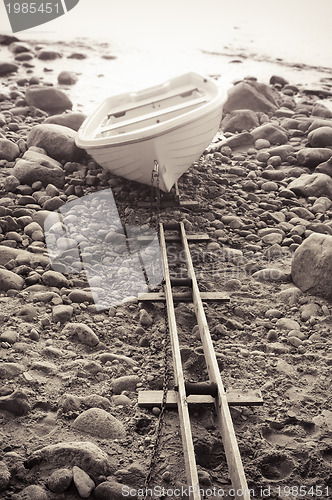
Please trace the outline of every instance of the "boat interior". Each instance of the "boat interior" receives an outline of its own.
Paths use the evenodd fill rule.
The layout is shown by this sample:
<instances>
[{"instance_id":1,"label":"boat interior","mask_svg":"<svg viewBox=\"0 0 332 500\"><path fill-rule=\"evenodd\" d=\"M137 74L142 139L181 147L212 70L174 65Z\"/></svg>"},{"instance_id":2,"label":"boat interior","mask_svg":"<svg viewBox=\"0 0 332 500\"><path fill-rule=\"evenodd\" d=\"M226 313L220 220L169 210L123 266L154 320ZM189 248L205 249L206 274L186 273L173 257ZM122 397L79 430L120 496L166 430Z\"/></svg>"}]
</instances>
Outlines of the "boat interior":
<instances>
[{"instance_id":1,"label":"boat interior","mask_svg":"<svg viewBox=\"0 0 332 500\"><path fill-rule=\"evenodd\" d=\"M128 101L125 105L119 106L114 105L114 111L107 114L96 132L96 138L108 137L116 135L123 134L155 125L167 121L185 113L193 110L210 100L211 96L202 89L191 86L185 87L162 94L152 99L139 99L135 102Z\"/></svg>"}]
</instances>

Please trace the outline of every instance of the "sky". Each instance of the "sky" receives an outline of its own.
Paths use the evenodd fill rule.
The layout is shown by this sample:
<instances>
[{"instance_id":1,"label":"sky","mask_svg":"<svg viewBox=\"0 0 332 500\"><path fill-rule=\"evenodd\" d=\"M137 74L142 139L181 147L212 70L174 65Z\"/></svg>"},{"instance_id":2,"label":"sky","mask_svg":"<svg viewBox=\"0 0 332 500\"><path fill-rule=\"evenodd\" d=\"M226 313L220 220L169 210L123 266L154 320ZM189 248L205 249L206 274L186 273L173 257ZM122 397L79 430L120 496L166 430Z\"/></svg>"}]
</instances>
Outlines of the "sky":
<instances>
[{"instance_id":1,"label":"sky","mask_svg":"<svg viewBox=\"0 0 332 500\"><path fill-rule=\"evenodd\" d=\"M245 46L262 49L283 55L294 54L303 59L307 56L311 63L315 60L327 63L330 59L332 67L332 31L330 25L332 14L332 0L326 0L166 0L80 0L78 4L67 14L36 28L17 33L19 38L26 38L42 31L52 32L54 37L62 37L69 38L74 36L95 37L102 37L110 40L114 39L138 46L146 44L175 46L182 45L216 50L225 43L240 42ZM0 32L10 32L11 28L4 7L4 1L0 0Z\"/></svg>"}]
</instances>

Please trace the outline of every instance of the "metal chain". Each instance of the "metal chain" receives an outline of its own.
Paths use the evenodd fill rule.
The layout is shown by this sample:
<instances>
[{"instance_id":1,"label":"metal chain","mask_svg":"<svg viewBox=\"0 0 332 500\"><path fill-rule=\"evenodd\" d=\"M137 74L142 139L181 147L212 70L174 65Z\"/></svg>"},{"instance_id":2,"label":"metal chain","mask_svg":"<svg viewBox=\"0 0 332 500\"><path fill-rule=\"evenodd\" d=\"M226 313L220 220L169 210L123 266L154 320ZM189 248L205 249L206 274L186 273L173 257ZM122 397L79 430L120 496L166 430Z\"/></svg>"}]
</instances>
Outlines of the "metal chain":
<instances>
[{"instance_id":1,"label":"metal chain","mask_svg":"<svg viewBox=\"0 0 332 500\"><path fill-rule=\"evenodd\" d=\"M156 194L156 222L158 237L159 235L160 212L160 184L159 169L159 165L157 160L154 160L154 167L151 173L151 185L150 200L151 220L153 220L154 213L153 208L153 197L154 191Z\"/></svg>"},{"instance_id":2,"label":"metal chain","mask_svg":"<svg viewBox=\"0 0 332 500\"><path fill-rule=\"evenodd\" d=\"M145 479L144 488L145 494L143 498L146 498L147 494L147 490L152 480L160 450L160 445L166 409L167 396L169 387L170 373L168 362L168 356L170 344L170 337L168 327L167 313L165 313L165 324L164 347L164 365L163 388L163 395L160 412L158 419L153 447L150 459L148 472ZM159 229L160 219L160 191L159 166L156 159L154 162L155 165L151 175L151 218L152 220L153 204L152 200L155 181L156 179L156 198L157 202L156 219L158 237L160 240L160 233Z\"/></svg>"},{"instance_id":3,"label":"metal chain","mask_svg":"<svg viewBox=\"0 0 332 500\"><path fill-rule=\"evenodd\" d=\"M162 432L164 424L164 420L166 409L167 396L168 392L170 376L170 372L168 362L168 356L170 341L168 326L166 322L164 342L164 366L163 389L163 396L162 400L160 413L158 419L154 443L153 446L148 472L145 479L144 487L145 493L145 498L147 495L147 490L152 480L160 450L160 445Z\"/></svg>"}]
</instances>

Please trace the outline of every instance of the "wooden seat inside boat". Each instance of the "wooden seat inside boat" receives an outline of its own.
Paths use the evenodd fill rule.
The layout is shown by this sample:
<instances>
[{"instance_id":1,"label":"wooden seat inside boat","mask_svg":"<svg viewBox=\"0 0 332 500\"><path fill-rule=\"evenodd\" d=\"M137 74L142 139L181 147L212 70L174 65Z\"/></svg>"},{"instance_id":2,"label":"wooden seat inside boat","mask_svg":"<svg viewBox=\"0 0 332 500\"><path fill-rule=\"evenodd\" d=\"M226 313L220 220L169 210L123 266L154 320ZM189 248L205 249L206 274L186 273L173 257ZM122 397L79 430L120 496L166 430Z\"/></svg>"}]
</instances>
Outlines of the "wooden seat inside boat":
<instances>
[{"instance_id":1,"label":"wooden seat inside boat","mask_svg":"<svg viewBox=\"0 0 332 500\"><path fill-rule=\"evenodd\" d=\"M180 103L176 105L170 106L164 109L159 109L156 111L132 117L131 119L125 120L118 120L103 127L98 130L99 134L104 134L118 129L122 129L130 125L134 125L143 122L148 122L153 119L153 122L149 124L154 124L159 123L161 117L168 115L173 113L176 118L177 114L183 113L184 110L188 111L199 106L208 100L204 97L193 99L187 102Z\"/></svg>"}]
</instances>

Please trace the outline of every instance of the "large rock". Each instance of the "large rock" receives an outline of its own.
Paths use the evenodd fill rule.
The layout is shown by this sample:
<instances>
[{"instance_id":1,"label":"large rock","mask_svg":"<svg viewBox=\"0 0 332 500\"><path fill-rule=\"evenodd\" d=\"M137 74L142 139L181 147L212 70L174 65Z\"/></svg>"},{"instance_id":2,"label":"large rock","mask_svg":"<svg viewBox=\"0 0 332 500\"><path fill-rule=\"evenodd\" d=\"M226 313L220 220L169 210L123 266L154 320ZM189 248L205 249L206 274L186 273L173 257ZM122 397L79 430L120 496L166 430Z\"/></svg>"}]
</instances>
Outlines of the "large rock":
<instances>
[{"instance_id":1,"label":"large rock","mask_svg":"<svg viewBox=\"0 0 332 500\"><path fill-rule=\"evenodd\" d=\"M288 141L288 137L286 133L279 127L275 125L269 123L265 123L251 131L252 136L253 136L255 141L258 139L264 139L268 140L272 144L284 144Z\"/></svg>"},{"instance_id":2,"label":"large rock","mask_svg":"<svg viewBox=\"0 0 332 500\"><path fill-rule=\"evenodd\" d=\"M332 177L332 154L331 157L328 161L321 163L316 167L315 172L323 173Z\"/></svg>"},{"instance_id":3,"label":"large rock","mask_svg":"<svg viewBox=\"0 0 332 500\"><path fill-rule=\"evenodd\" d=\"M18 157L20 153L20 149L19 148L16 144L9 140L4 138L0 138L0 160L5 159L3 160L12 161Z\"/></svg>"},{"instance_id":4,"label":"large rock","mask_svg":"<svg viewBox=\"0 0 332 500\"><path fill-rule=\"evenodd\" d=\"M13 272L5 269L0 269L0 290L3 291L7 291L11 289L17 290L21 290L23 288L24 284L24 279L20 276Z\"/></svg>"},{"instance_id":5,"label":"large rock","mask_svg":"<svg viewBox=\"0 0 332 500\"><path fill-rule=\"evenodd\" d=\"M237 132L248 131L255 127L259 125L257 114L251 110L246 109L244 110L235 110L230 113L224 118L222 122L221 127L224 132Z\"/></svg>"},{"instance_id":6,"label":"large rock","mask_svg":"<svg viewBox=\"0 0 332 500\"><path fill-rule=\"evenodd\" d=\"M97 500L121 500L125 497L131 493L130 500L135 500L136 496L132 494L134 488L131 488L128 486L113 480L114 479L108 479L98 485L94 491L94 497Z\"/></svg>"},{"instance_id":7,"label":"large rock","mask_svg":"<svg viewBox=\"0 0 332 500\"><path fill-rule=\"evenodd\" d=\"M76 132L71 128L55 124L41 124L33 127L28 135L27 142L27 147L35 146L43 148L49 156L59 161L63 161L67 162L76 161L85 153L75 145Z\"/></svg>"},{"instance_id":8,"label":"large rock","mask_svg":"<svg viewBox=\"0 0 332 500\"><path fill-rule=\"evenodd\" d=\"M126 433L123 424L121 422L108 412L100 408L90 408L79 415L74 421L73 426L75 429L104 439L114 439L124 437Z\"/></svg>"},{"instance_id":9,"label":"large rock","mask_svg":"<svg viewBox=\"0 0 332 500\"><path fill-rule=\"evenodd\" d=\"M45 188L49 183L61 189L64 185L65 177L65 173L59 162L48 156L34 151L26 151L22 158L17 161L13 169L13 175L19 180L21 184L26 184L31 185L37 181L41 181Z\"/></svg>"},{"instance_id":10,"label":"large rock","mask_svg":"<svg viewBox=\"0 0 332 500\"><path fill-rule=\"evenodd\" d=\"M294 192L295 194L306 197L313 196L317 197L326 196L332 200L332 178L325 174L321 173L314 173L312 174L303 174L298 178L294 180L288 185L288 189Z\"/></svg>"},{"instance_id":11,"label":"large rock","mask_svg":"<svg viewBox=\"0 0 332 500\"><path fill-rule=\"evenodd\" d=\"M308 128L308 133L309 133L314 130L321 127L332 127L332 120L321 118L316 118L318 119L314 119Z\"/></svg>"},{"instance_id":12,"label":"large rock","mask_svg":"<svg viewBox=\"0 0 332 500\"><path fill-rule=\"evenodd\" d=\"M324 126L316 129L312 131L308 134L308 143L313 147L332 147L332 127Z\"/></svg>"},{"instance_id":13,"label":"large rock","mask_svg":"<svg viewBox=\"0 0 332 500\"><path fill-rule=\"evenodd\" d=\"M241 109L249 109L254 111L267 112L272 112L277 109L277 105L273 96L272 90L268 86L254 82L249 83L247 82L240 82L231 89L228 93L228 97L223 107L224 115L234 110Z\"/></svg>"},{"instance_id":14,"label":"large rock","mask_svg":"<svg viewBox=\"0 0 332 500\"><path fill-rule=\"evenodd\" d=\"M25 98L29 106L34 106L43 110L51 112L59 112L64 111L68 109L72 109L72 103L66 94L61 90L51 87L45 86L33 85L27 88Z\"/></svg>"},{"instance_id":15,"label":"large rock","mask_svg":"<svg viewBox=\"0 0 332 500\"><path fill-rule=\"evenodd\" d=\"M48 500L48 495L45 489L38 485L29 485L21 490L18 494L13 497L16 500Z\"/></svg>"},{"instance_id":16,"label":"large rock","mask_svg":"<svg viewBox=\"0 0 332 500\"><path fill-rule=\"evenodd\" d=\"M219 142L215 145L213 146L217 149L219 149L225 146L227 146L233 149L242 147L246 147L254 144L254 139L250 132L242 132L240 133L234 134L234 135L224 140Z\"/></svg>"},{"instance_id":17,"label":"large rock","mask_svg":"<svg viewBox=\"0 0 332 500\"><path fill-rule=\"evenodd\" d=\"M277 146L272 148L269 148L266 152L270 154L270 157L276 156L280 157L282 161L285 161L288 156L293 154L295 150L293 146L288 144L284 144L286 145Z\"/></svg>"},{"instance_id":18,"label":"large rock","mask_svg":"<svg viewBox=\"0 0 332 500\"><path fill-rule=\"evenodd\" d=\"M5 490L8 486L11 478L11 474L5 462L1 461L0 462L0 491L1 491Z\"/></svg>"},{"instance_id":19,"label":"large rock","mask_svg":"<svg viewBox=\"0 0 332 500\"><path fill-rule=\"evenodd\" d=\"M18 69L18 65L15 65L17 64L1 61L0 62L0 76L4 76L11 73L16 72Z\"/></svg>"},{"instance_id":20,"label":"large rock","mask_svg":"<svg viewBox=\"0 0 332 500\"><path fill-rule=\"evenodd\" d=\"M327 148L303 148L297 152L297 160L300 165L306 167L310 168L314 168L323 162L327 161L332 155L332 151Z\"/></svg>"},{"instance_id":21,"label":"large rock","mask_svg":"<svg viewBox=\"0 0 332 500\"><path fill-rule=\"evenodd\" d=\"M323 118L332 118L332 111L330 110L324 105L318 102L317 101L312 110L312 116L317 116Z\"/></svg>"},{"instance_id":22,"label":"large rock","mask_svg":"<svg viewBox=\"0 0 332 500\"><path fill-rule=\"evenodd\" d=\"M24 464L27 468L31 468L37 465L45 463L51 465L53 469L63 467L72 467L75 465L87 472L95 481L101 476L108 476L114 468L114 464L111 463L106 453L97 446L91 442L61 442L56 444L47 446L32 453Z\"/></svg>"},{"instance_id":23,"label":"large rock","mask_svg":"<svg viewBox=\"0 0 332 500\"><path fill-rule=\"evenodd\" d=\"M16 416L21 416L26 415L31 411L31 406L29 402L28 395L20 389L16 389L16 390L8 395L0 397L0 411L7 411L11 413ZM18 365L18 367L8 371L8 363L7 363L7 376L12 371L12 376L8 376L2 378L13 378L16 376L21 374L24 370L23 366ZM5 362L2 366L6 364Z\"/></svg>"},{"instance_id":24,"label":"large rock","mask_svg":"<svg viewBox=\"0 0 332 500\"><path fill-rule=\"evenodd\" d=\"M83 122L86 118L85 114L77 112L69 112L61 114L50 116L43 123L50 123L64 126L72 129L78 131Z\"/></svg>"},{"instance_id":25,"label":"large rock","mask_svg":"<svg viewBox=\"0 0 332 500\"><path fill-rule=\"evenodd\" d=\"M43 60L53 60L59 58L63 57L62 56L60 53L52 49L46 48L44 48L40 50L37 55L38 59Z\"/></svg>"},{"instance_id":26,"label":"large rock","mask_svg":"<svg viewBox=\"0 0 332 500\"><path fill-rule=\"evenodd\" d=\"M29 44L22 42L12 42L9 47L10 51L14 53L15 54L26 52L28 52L32 50L31 46Z\"/></svg>"},{"instance_id":27,"label":"large rock","mask_svg":"<svg viewBox=\"0 0 332 500\"><path fill-rule=\"evenodd\" d=\"M316 233L312 233L296 250L293 257L291 272L292 279L295 285L304 292L308 292L315 295L331 300L332 298L332 236Z\"/></svg>"}]
</instances>

